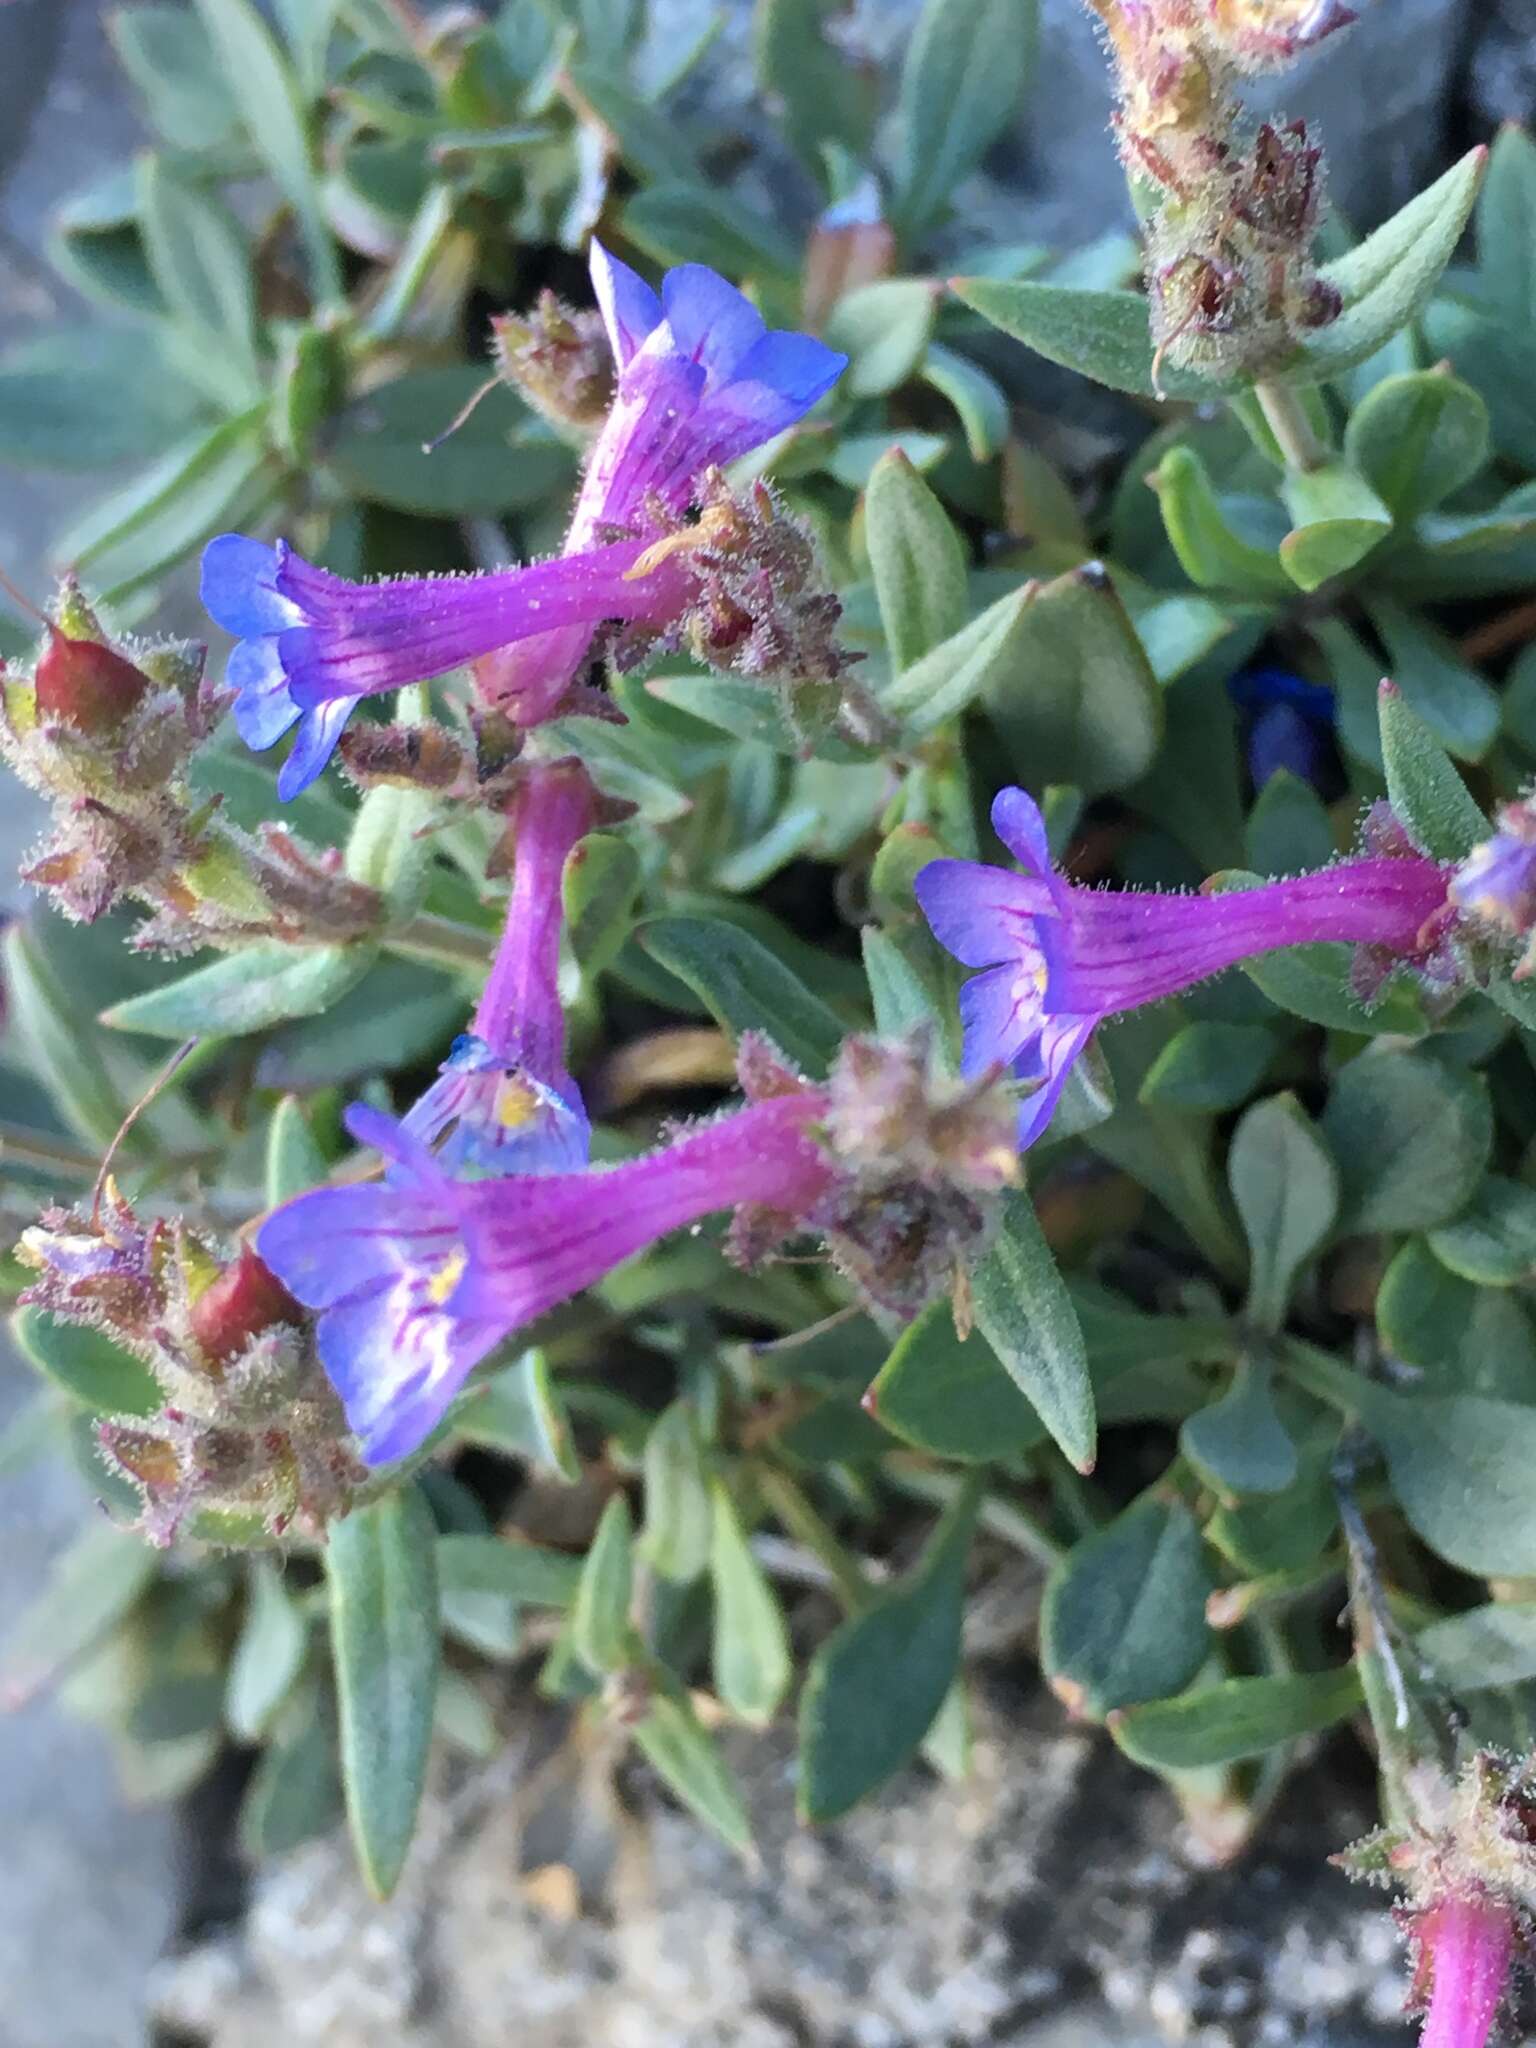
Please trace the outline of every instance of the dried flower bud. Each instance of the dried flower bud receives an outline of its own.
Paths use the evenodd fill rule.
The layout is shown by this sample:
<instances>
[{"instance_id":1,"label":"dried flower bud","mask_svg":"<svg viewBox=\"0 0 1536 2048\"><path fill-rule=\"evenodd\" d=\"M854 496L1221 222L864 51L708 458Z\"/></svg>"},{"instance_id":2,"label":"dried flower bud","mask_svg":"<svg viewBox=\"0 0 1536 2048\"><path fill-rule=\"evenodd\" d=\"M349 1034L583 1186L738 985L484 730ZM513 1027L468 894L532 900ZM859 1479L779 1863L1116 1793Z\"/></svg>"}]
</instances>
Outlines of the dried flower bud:
<instances>
[{"instance_id":1,"label":"dried flower bud","mask_svg":"<svg viewBox=\"0 0 1536 2048\"><path fill-rule=\"evenodd\" d=\"M938 1074L925 1033L899 1042L854 1036L845 1041L829 1078L819 1136L836 1176L804 1221L823 1235L833 1260L868 1300L891 1313L909 1317L952 1286L986 1249L998 1220L1000 1195L1018 1179L1017 1100L993 1072L965 1085ZM764 1039L747 1033L740 1048L738 1078L750 1101L760 1102L804 1090L807 1085ZM756 1209L739 1210L731 1238L733 1256L748 1265L765 1257L794 1221Z\"/></svg>"},{"instance_id":2,"label":"dried flower bud","mask_svg":"<svg viewBox=\"0 0 1536 2048\"><path fill-rule=\"evenodd\" d=\"M317 1361L303 1312L250 1246L242 1246L231 1260L178 1222L142 1221L109 1183L93 1215L51 1209L23 1237L18 1255L37 1275L22 1298L62 1319L99 1327L152 1371L166 1399L158 1416L106 1419L97 1430L101 1453L139 1488L145 1505L139 1526L152 1543L168 1544L185 1524L215 1540L228 1540L255 1521L276 1538L296 1521L315 1530L346 1509L364 1476L337 1399Z\"/></svg>"},{"instance_id":3,"label":"dried flower bud","mask_svg":"<svg viewBox=\"0 0 1536 2048\"><path fill-rule=\"evenodd\" d=\"M546 288L531 313L525 316L502 315L491 321L497 375L516 388L531 406L557 426L593 433L603 423L613 394L614 368L612 354L599 312L573 310Z\"/></svg>"},{"instance_id":4,"label":"dried flower bud","mask_svg":"<svg viewBox=\"0 0 1536 2048\"><path fill-rule=\"evenodd\" d=\"M1202 0L1206 34L1234 67L1248 73L1282 67L1357 20L1356 10L1341 0Z\"/></svg>"},{"instance_id":5,"label":"dried flower bud","mask_svg":"<svg viewBox=\"0 0 1536 2048\"><path fill-rule=\"evenodd\" d=\"M879 712L851 682L851 670L858 658L839 643L841 601L824 585L819 557L808 527L787 513L769 486L759 480L744 494L733 494L721 470L710 470L700 483L698 520L681 524L656 500L646 508L661 536L631 572L640 577L667 560L683 560L696 580L696 593L681 620L664 633L627 631L612 646L614 661L622 670L648 657L657 645L685 645L697 660L719 670L778 684L789 723L806 745L839 724L862 735Z\"/></svg>"}]
</instances>

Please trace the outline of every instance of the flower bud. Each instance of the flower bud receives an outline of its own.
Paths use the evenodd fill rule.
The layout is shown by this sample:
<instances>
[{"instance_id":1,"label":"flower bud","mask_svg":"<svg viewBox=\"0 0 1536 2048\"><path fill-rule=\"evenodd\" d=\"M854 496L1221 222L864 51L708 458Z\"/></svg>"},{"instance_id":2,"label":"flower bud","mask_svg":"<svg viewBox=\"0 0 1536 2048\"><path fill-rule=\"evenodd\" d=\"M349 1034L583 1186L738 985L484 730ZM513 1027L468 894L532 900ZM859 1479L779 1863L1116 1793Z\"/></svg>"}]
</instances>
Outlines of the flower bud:
<instances>
[{"instance_id":1,"label":"flower bud","mask_svg":"<svg viewBox=\"0 0 1536 2048\"><path fill-rule=\"evenodd\" d=\"M251 1247L245 1244L237 1256L197 1297L190 1311L191 1329L208 1359L223 1366L245 1348L251 1340L274 1324L301 1324L303 1311Z\"/></svg>"},{"instance_id":2,"label":"flower bud","mask_svg":"<svg viewBox=\"0 0 1536 2048\"><path fill-rule=\"evenodd\" d=\"M50 624L47 644L38 660L32 679L39 722L68 724L83 733L101 737L119 731L130 714L153 687L149 678L123 655L96 641L72 638Z\"/></svg>"}]
</instances>

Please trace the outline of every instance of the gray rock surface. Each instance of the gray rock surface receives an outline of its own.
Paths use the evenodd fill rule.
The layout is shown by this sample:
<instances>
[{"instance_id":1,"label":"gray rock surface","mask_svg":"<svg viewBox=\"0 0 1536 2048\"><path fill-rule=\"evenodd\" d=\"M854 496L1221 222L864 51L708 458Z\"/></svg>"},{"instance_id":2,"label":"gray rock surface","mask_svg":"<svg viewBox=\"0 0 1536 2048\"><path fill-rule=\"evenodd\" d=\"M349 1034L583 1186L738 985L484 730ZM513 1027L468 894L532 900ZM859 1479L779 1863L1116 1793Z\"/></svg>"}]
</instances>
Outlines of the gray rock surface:
<instances>
[{"instance_id":1,"label":"gray rock surface","mask_svg":"<svg viewBox=\"0 0 1536 2048\"><path fill-rule=\"evenodd\" d=\"M366 1900L343 1841L319 1842L265 1873L243 1932L198 1951L162 1974L160 2011L210 2048L521 2048L1102 2048L1300 2048L1388 2048L1409 2038L1398 2021L1405 1979L1397 1936L1379 1898L1351 1890L1325 1857L1367 1819L1360 1793L1319 1769L1301 1785L1248 1861L1216 1872L1180 1854L1178 1815L1166 1791L1119 1760L1102 1736L1064 1729L1056 1702L999 1682L979 1704L974 1775L960 1787L915 1770L844 1824L811 1833L794 1825L790 1734L727 1740L752 1808L762 1862L749 1870L664 1798L646 1772L625 1768L617 1798L591 1745L553 1751L550 1711L514 1707L507 1756L453 1788L438 1786L401 1893L383 1908Z\"/></svg>"}]
</instances>

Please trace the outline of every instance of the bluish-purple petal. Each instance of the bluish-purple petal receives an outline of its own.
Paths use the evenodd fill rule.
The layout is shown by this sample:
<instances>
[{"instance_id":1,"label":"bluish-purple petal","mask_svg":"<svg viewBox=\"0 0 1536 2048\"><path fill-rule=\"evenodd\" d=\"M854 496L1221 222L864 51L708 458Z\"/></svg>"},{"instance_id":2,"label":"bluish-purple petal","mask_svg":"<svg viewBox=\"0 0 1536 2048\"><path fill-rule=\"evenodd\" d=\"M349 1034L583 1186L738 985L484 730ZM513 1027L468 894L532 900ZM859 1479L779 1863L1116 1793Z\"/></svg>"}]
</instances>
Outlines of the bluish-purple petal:
<instances>
[{"instance_id":1,"label":"bluish-purple petal","mask_svg":"<svg viewBox=\"0 0 1536 2048\"><path fill-rule=\"evenodd\" d=\"M300 609L276 588L282 560L276 548L245 536L226 533L207 544L202 557L200 593L203 606L218 625L238 637L266 634L303 621Z\"/></svg>"},{"instance_id":2,"label":"bluish-purple petal","mask_svg":"<svg viewBox=\"0 0 1536 2048\"><path fill-rule=\"evenodd\" d=\"M743 384L763 384L775 392L798 419L831 389L848 365L847 356L833 350L811 336L788 330L775 330L764 334L736 365L734 381Z\"/></svg>"},{"instance_id":3,"label":"bluish-purple petal","mask_svg":"<svg viewBox=\"0 0 1536 2048\"><path fill-rule=\"evenodd\" d=\"M997 835L1026 871L1043 878L1050 876L1052 871L1051 853L1043 818L1034 800L1022 788L1010 787L999 792L992 805L991 822Z\"/></svg>"},{"instance_id":4,"label":"bluish-purple petal","mask_svg":"<svg viewBox=\"0 0 1536 2048\"><path fill-rule=\"evenodd\" d=\"M1047 1127L1057 1107L1071 1069L1087 1045L1098 1020L1093 1018L1049 1019L1042 1031L1039 1045L1041 1082L1035 1092L1025 1097L1019 1106L1018 1144L1021 1151L1033 1144Z\"/></svg>"},{"instance_id":5,"label":"bluish-purple petal","mask_svg":"<svg viewBox=\"0 0 1536 2048\"><path fill-rule=\"evenodd\" d=\"M710 393L736 378L741 361L765 335L763 319L743 294L707 266L689 263L670 270L662 281L662 304L670 336L677 353L704 366Z\"/></svg>"},{"instance_id":6,"label":"bluish-purple petal","mask_svg":"<svg viewBox=\"0 0 1536 2048\"><path fill-rule=\"evenodd\" d=\"M236 694L232 709L235 725L243 741L256 752L268 748L286 733L300 715L292 696L276 638L270 637L242 640L232 652L226 669L226 681Z\"/></svg>"},{"instance_id":7,"label":"bluish-purple petal","mask_svg":"<svg viewBox=\"0 0 1536 2048\"><path fill-rule=\"evenodd\" d=\"M965 966L986 967L1018 957L1021 946L1030 943L1034 918L1057 916L1056 906L1045 884L989 865L951 859L937 859L919 871L914 883L915 896L940 944Z\"/></svg>"},{"instance_id":8,"label":"bluish-purple petal","mask_svg":"<svg viewBox=\"0 0 1536 2048\"><path fill-rule=\"evenodd\" d=\"M635 271L611 255L595 238L590 244L589 261L592 284L618 368L622 371L663 317L662 304L657 294Z\"/></svg>"},{"instance_id":9,"label":"bluish-purple petal","mask_svg":"<svg viewBox=\"0 0 1536 2048\"><path fill-rule=\"evenodd\" d=\"M302 792L322 773L336 747L344 727L354 707L354 699L335 700L303 713L294 744L278 775L277 789L280 800L288 801Z\"/></svg>"},{"instance_id":10,"label":"bluish-purple petal","mask_svg":"<svg viewBox=\"0 0 1536 2048\"><path fill-rule=\"evenodd\" d=\"M1039 1030L1042 1016L1039 984L1022 963L995 966L969 980L960 991L959 1007L963 1030L962 1073L973 1078L997 1063L1012 1068Z\"/></svg>"}]
</instances>

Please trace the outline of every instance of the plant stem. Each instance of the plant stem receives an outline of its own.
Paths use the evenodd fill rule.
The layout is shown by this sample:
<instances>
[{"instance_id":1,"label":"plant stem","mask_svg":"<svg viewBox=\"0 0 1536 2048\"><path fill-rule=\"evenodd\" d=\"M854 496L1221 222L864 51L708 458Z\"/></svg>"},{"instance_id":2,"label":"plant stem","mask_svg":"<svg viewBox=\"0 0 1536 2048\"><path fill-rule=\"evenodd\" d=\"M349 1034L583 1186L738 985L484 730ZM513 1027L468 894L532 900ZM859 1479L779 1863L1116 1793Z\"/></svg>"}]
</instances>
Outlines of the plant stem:
<instances>
[{"instance_id":1,"label":"plant stem","mask_svg":"<svg viewBox=\"0 0 1536 2048\"><path fill-rule=\"evenodd\" d=\"M1314 427L1302 399L1293 387L1261 380L1254 386L1254 395L1289 467L1304 473L1320 469L1330 460L1331 452Z\"/></svg>"},{"instance_id":2,"label":"plant stem","mask_svg":"<svg viewBox=\"0 0 1536 2048\"><path fill-rule=\"evenodd\" d=\"M429 912L419 914L397 930L386 935L382 942L385 949L401 956L456 971L471 969L484 973L489 971L496 941L492 933Z\"/></svg>"}]
</instances>

